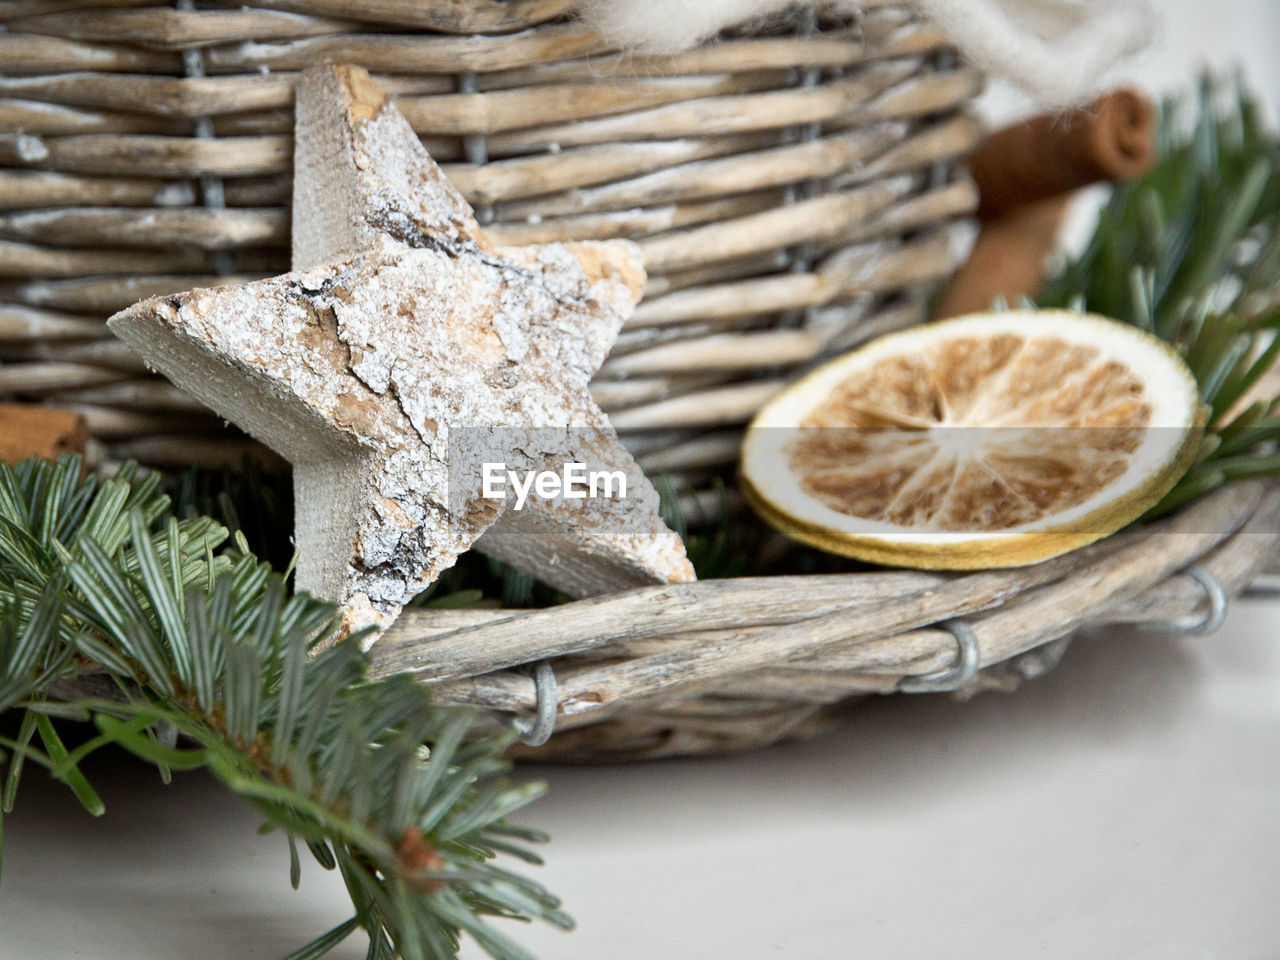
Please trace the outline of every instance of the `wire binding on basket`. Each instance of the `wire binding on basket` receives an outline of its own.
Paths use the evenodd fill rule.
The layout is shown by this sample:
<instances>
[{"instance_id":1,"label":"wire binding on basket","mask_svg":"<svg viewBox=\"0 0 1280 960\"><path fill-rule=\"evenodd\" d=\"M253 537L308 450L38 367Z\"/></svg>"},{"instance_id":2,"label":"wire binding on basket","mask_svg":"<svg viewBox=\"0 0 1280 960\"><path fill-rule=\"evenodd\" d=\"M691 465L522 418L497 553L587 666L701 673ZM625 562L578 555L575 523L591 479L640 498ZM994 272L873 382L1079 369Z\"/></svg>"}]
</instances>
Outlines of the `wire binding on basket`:
<instances>
[{"instance_id":1,"label":"wire binding on basket","mask_svg":"<svg viewBox=\"0 0 1280 960\"><path fill-rule=\"evenodd\" d=\"M484 134L468 134L463 137L464 154L468 163L481 167L489 161L487 145ZM458 92L466 94L474 94L479 91L478 78L475 71L465 71L459 74L457 82ZM486 226L493 222L494 216L493 206L489 203L477 203L474 209L478 222Z\"/></svg>"},{"instance_id":2,"label":"wire binding on basket","mask_svg":"<svg viewBox=\"0 0 1280 960\"><path fill-rule=\"evenodd\" d=\"M1265 597L1280 594L1280 572L1274 571L1269 571L1262 574L1244 591L1246 596Z\"/></svg>"},{"instance_id":3,"label":"wire binding on basket","mask_svg":"<svg viewBox=\"0 0 1280 960\"><path fill-rule=\"evenodd\" d=\"M812 244L801 244L790 251L788 269L792 273L806 273L812 268L816 257L816 252ZM791 184L786 191L786 202L790 204L809 199L817 194L820 184L815 180ZM817 33L817 18L814 10L806 9L802 14L796 32L802 36L811 36ZM809 66L800 69L798 86L802 88L813 88L819 85L822 79L820 70ZM802 143L814 141L822 135L821 124L814 122L803 125L796 132L796 142ZM797 310L783 316L780 326L793 326L803 322L804 310Z\"/></svg>"},{"instance_id":4,"label":"wire binding on basket","mask_svg":"<svg viewBox=\"0 0 1280 960\"><path fill-rule=\"evenodd\" d=\"M950 633L957 641L958 657L954 666L928 674L912 677L902 677L895 692L910 693L930 693L953 692L967 685L977 674L980 659L977 639L972 629L963 619L953 619L938 623L937 627Z\"/></svg>"},{"instance_id":5,"label":"wire binding on basket","mask_svg":"<svg viewBox=\"0 0 1280 960\"><path fill-rule=\"evenodd\" d=\"M536 712L533 719L518 717L511 719L510 723L519 734L520 743L530 747L538 747L546 743L554 733L557 717L558 683L555 673L549 661L544 660L535 665L533 679L536 696Z\"/></svg>"},{"instance_id":6,"label":"wire binding on basket","mask_svg":"<svg viewBox=\"0 0 1280 960\"><path fill-rule=\"evenodd\" d=\"M226 208L224 185L221 177L214 175L201 175L199 179L201 198L205 208L219 210ZM206 76L205 55L201 47L182 51L182 61L185 75L190 78L202 78ZM212 260L215 273L224 276L233 275L235 268L230 253L224 250L214 252ZM216 135L212 118L206 115L197 117L194 123L196 138L212 140ZM175 0L175 8L180 11L192 12L196 11L195 0Z\"/></svg>"},{"instance_id":7,"label":"wire binding on basket","mask_svg":"<svg viewBox=\"0 0 1280 960\"><path fill-rule=\"evenodd\" d=\"M1215 575L1206 568L1198 564L1193 564L1185 568L1182 572L1201 586L1204 590L1209 603L1209 609L1203 617L1190 616L1163 622L1154 622L1148 625L1151 629L1194 635L1205 635L1215 632L1225 620L1228 604L1227 594L1222 584Z\"/></svg>"}]
</instances>

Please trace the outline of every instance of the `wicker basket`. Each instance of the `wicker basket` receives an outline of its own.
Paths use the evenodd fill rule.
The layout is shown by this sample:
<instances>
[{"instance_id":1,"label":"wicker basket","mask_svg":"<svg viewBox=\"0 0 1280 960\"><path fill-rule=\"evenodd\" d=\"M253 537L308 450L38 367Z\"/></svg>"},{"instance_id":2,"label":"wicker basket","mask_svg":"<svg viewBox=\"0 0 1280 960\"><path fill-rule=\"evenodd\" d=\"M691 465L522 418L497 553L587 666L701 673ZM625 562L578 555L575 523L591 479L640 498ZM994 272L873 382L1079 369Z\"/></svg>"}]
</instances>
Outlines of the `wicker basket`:
<instances>
[{"instance_id":1,"label":"wicker basket","mask_svg":"<svg viewBox=\"0 0 1280 960\"><path fill-rule=\"evenodd\" d=\"M652 274L646 296L593 388L648 470L673 474L690 489L735 458L740 424L799 367L876 334L920 321L928 287L954 266L953 224L975 205L973 186L953 161L975 142L976 126L963 110L981 82L934 34L896 4L867 0L855 21L795 17L673 58L621 56L571 18L573 0L258 0L257 6L105 0L92 10L73 0L9 0L0 14L0 272L0 394L76 409L87 415L102 461L132 458L159 464L236 461L250 445L162 380L104 332L103 317L141 297L286 270L292 86L298 70L322 57L360 62L381 76L432 152L501 242L628 236L643 245ZM1035 567L962 576L898 572L717 581L653 588L538 611L410 611L374 650L377 671L415 670L443 699L525 716L531 742L559 730L538 755L583 761L739 750L815 731L837 703L867 692L1003 687L1051 667L1070 633L1092 623L1172 619L1178 628L1214 627L1229 596L1257 577L1280 547L1280 493L1258 482L1222 490L1153 530L1136 531Z\"/></svg>"},{"instance_id":2,"label":"wicker basket","mask_svg":"<svg viewBox=\"0 0 1280 960\"><path fill-rule=\"evenodd\" d=\"M112 1L110 9L79 10L72 0L18 0L4 6L7 32L0 36L0 129L20 131L0 143L0 393L83 410L104 457L164 464L237 462L248 444L166 382L153 377L102 327L102 318L143 296L287 270L292 87L299 69L323 57L357 62L380 74L413 125L499 243L628 236L643 245L651 277L645 298L594 384L597 398L648 470L689 482L734 460L740 426L795 368L882 331L918 322L928 286L955 266L949 226L975 206L972 182L951 162L973 145L977 128L963 110L981 81L929 30L897 6L872 3L858 21L791 18L764 35L734 37L681 56L644 59L619 55L567 14L565 1L269 0L254 9Z\"/></svg>"}]
</instances>

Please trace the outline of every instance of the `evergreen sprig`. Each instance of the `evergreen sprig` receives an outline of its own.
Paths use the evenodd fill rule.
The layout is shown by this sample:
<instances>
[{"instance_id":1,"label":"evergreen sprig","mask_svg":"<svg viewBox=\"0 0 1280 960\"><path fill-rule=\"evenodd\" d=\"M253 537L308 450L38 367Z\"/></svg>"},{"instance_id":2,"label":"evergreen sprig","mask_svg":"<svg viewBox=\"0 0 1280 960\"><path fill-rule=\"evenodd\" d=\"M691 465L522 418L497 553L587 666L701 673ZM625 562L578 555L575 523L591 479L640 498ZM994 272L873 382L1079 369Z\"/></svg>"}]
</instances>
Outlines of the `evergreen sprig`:
<instances>
[{"instance_id":1,"label":"evergreen sprig","mask_svg":"<svg viewBox=\"0 0 1280 960\"><path fill-rule=\"evenodd\" d=\"M1084 309L1134 324L1172 343L1188 361L1211 413L1195 465L1148 516L1161 515L1230 480L1280 472L1280 402L1272 396L1240 410L1237 404L1280 357L1280 201L1280 138L1267 127L1254 100L1240 83L1231 92L1209 77L1202 78L1192 118L1187 104L1170 99L1163 107L1159 143L1161 159L1148 174L1114 191L1085 250L1052 281L1039 299L1042 305Z\"/></svg>"},{"instance_id":2,"label":"evergreen sprig","mask_svg":"<svg viewBox=\"0 0 1280 960\"><path fill-rule=\"evenodd\" d=\"M339 639L336 608L304 594L288 596L284 576L250 554L243 538L226 550L227 529L206 516L179 520L171 514L157 474L141 477L132 465L109 479L83 476L78 458L0 465L0 708L24 711L16 739L0 741L7 763L2 810L11 811L24 762L37 762L72 789L90 813L101 813L103 804L79 768L86 755L114 743L167 771L204 768L263 813L266 829L282 829L287 839L294 887L300 877L299 840L321 865L340 872L352 899L354 916L292 954L290 960L321 956L359 927L369 933L371 959L454 957L464 930L496 958L525 958L525 950L484 921L486 917L537 918L568 928L557 900L538 885L493 863L500 852L539 864L527 844L546 839L539 832L508 825L504 818L539 795L540 784L514 784L502 778L510 734L469 738L470 714L432 706L425 688L406 676L370 681L359 635ZM91 719L98 733L75 748L64 743L51 717ZM50 698L70 688L82 693L67 703Z\"/></svg>"}]
</instances>

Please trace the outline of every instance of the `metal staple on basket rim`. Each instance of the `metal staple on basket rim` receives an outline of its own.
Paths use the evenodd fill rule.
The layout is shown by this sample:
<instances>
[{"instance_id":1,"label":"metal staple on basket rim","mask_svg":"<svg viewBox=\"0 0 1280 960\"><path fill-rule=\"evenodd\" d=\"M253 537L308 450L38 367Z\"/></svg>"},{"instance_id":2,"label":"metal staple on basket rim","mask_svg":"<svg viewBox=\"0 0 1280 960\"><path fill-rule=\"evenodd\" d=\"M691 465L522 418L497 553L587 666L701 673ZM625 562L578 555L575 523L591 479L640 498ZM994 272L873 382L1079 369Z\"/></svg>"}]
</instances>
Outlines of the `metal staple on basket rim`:
<instances>
[{"instance_id":1,"label":"metal staple on basket rim","mask_svg":"<svg viewBox=\"0 0 1280 960\"><path fill-rule=\"evenodd\" d=\"M954 692L969 683L977 674L980 662L980 653L976 636L968 623L961 619L951 619L935 624L937 628L947 631L956 641L958 652L956 663L950 667L924 675L902 677L894 692L909 693L933 693Z\"/></svg>"},{"instance_id":2,"label":"metal staple on basket rim","mask_svg":"<svg viewBox=\"0 0 1280 960\"><path fill-rule=\"evenodd\" d=\"M1155 621L1147 624L1149 629L1192 635L1206 635L1215 632L1225 620L1228 604L1226 591L1221 582L1211 571L1199 564L1191 564L1181 572L1200 585L1203 589L1209 604L1209 610L1201 617L1189 616L1167 621Z\"/></svg>"},{"instance_id":3,"label":"metal staple on basket rim","mask_svg":"<svg viewBox=\"0 0 1280 960\"><path fill-rule=\"evenodd\" d=\"M521 743L530 747L538 747L546 743L554 733L557 717L558 682L550 661L544 660L537 663L534 668L533 680L536 698L536 712L534 718L514 717L507 722L517 731Z\"/></svg>"}]
</instances>

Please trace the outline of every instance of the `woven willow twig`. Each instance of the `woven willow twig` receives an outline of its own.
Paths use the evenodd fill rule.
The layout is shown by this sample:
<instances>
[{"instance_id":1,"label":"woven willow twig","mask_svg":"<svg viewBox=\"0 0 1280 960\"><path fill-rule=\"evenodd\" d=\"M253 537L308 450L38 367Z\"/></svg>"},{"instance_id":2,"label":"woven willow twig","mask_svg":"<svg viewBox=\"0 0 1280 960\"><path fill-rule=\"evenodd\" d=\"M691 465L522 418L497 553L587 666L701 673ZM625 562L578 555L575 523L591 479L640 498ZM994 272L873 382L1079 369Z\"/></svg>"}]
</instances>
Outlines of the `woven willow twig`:
<instances>
[{"instance_id":1,"label":"woven willow twig","mask_svg":"<svg viewBox=\"0 0 1280 960\"><path fill-rule=\"evenodd\" d=\"M649 454L684 487L732 462L731 434L793 371L867 336L922 319L925 289L955 265L948 226L975 206L973 187L951 164L976 142L976 127L963 110L980 83L974 71L954 64L941 37L893 3L866 3L861 17L777 25L769 35L732 37L676 56L620 54L569 15L569 0L279 0L251 5L121 0L99 8L68 0L13 0L0 8L0 129L16 131L0 138L0 394L80 410L110 460L141 454L158 463L214 462L243 454L246 445L109 346L102 319L144 296L280 273L288 268L292 102L298 71L322 58L349 60L372 69L500 244L627 236L643 246L651 275L646 298L593 388L635 450Z\"/></svg>"}]
</instances>

